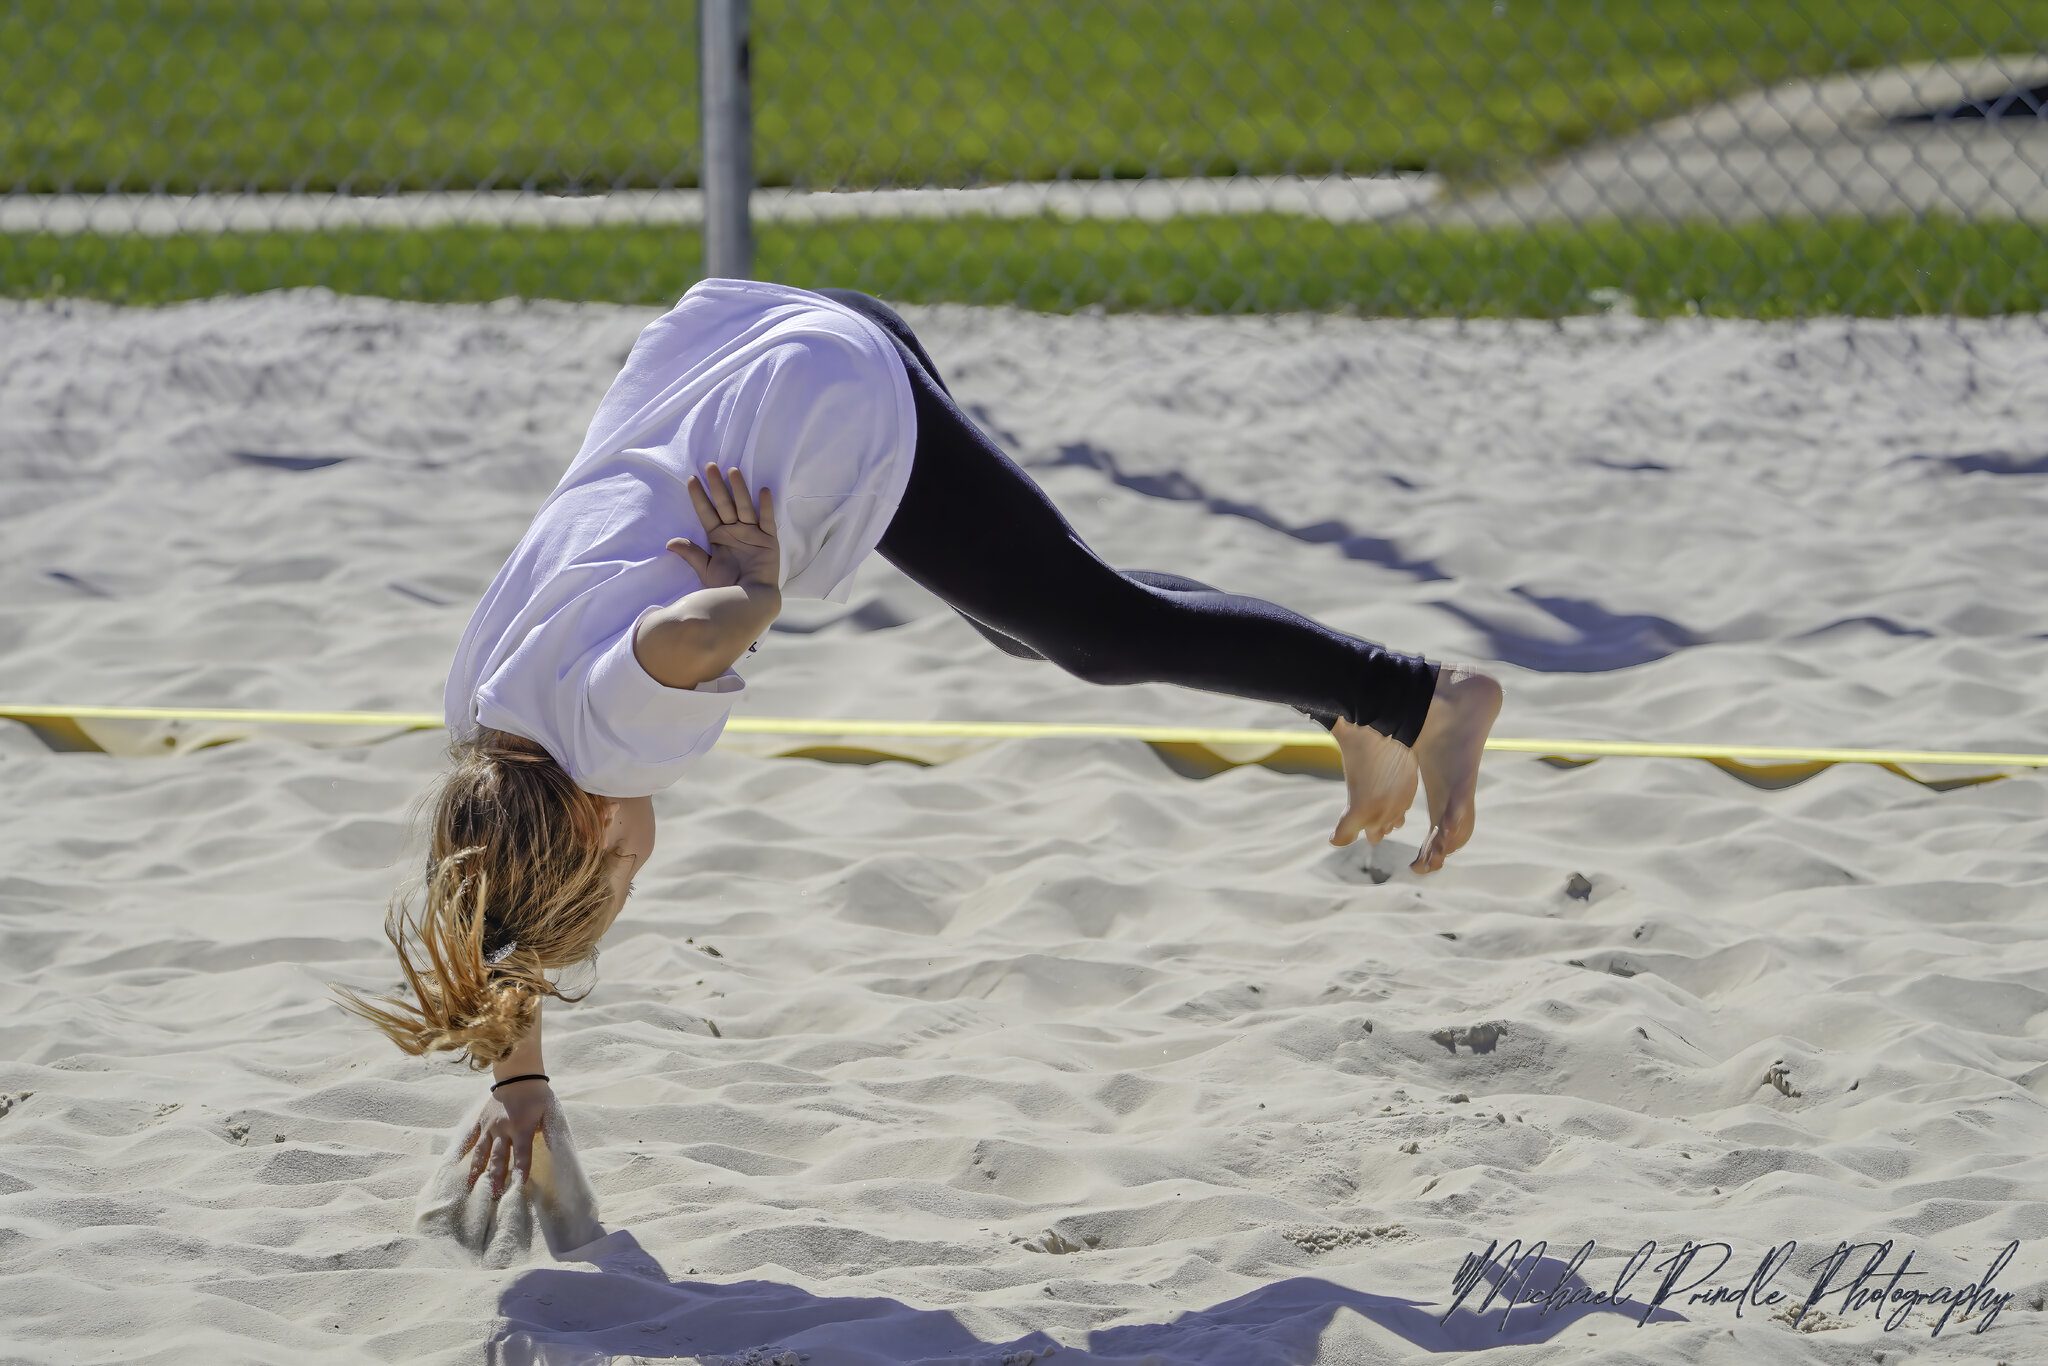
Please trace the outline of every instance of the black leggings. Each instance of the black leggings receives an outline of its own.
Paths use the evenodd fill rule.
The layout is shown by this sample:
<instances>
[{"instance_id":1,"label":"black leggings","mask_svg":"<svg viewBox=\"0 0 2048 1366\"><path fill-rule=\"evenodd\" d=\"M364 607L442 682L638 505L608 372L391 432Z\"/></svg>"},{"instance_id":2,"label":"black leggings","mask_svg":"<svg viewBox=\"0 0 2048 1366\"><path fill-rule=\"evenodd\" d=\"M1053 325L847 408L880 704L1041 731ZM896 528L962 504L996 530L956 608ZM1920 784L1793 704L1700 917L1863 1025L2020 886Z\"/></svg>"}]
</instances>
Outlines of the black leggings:
<instances>
[{"instance_id":1,"label":"black leggings","mask_svg":"<svg viewBox=\"0 0 2048 1366\"><path fill-rule=\"evenodd\" d=\"M1077 678L1100 684L1160 682L1290 706L1330 728L1338 716L1412 746L1424 724L1440 666L1338 631L1281 606L1169 573L1114 569L1085 544L1041 488L959 409L922 344L895 310L858 290L815 290L874 320L894 339L910 379L918 426L913 466L903 498L877 549L886 560L959 612L977 631L1013 657L1049 660Z\"/></svg>"}]
</instances>

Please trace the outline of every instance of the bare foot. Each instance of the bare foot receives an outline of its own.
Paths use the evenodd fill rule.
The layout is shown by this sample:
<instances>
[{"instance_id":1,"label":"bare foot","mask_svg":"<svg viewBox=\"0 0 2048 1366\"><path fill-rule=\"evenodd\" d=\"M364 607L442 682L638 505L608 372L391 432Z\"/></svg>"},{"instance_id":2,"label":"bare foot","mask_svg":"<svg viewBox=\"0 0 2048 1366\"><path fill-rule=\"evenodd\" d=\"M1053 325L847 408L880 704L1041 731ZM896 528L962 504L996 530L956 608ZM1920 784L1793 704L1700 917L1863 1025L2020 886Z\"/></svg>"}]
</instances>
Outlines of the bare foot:
<instances>
[{"instance_id":1,"label":"bare foot","mask_svg":"<svg viewBox=\"0 0 2048 1366\"><path fill-rule=\"evenodd\" d=\"M1496 679L1463 665L1443 664L1428 714L1413 750L1427 799L1432 828L1409 868L1421 875L1440 869L1446 857L1464 846L1472 835L1476 817L1474 795L1483 746L1501 709L1505 692Z\"/></svg>"},{"instance_id":2,"label":"bare foot","mask_svg":"<svg viewBox=\"0 0 2048 1366\"><path fill-rule=\"evenodd\" d=\"M1362 833L1375 845L1403 823L1417 792L1419 771L1414 750L1368 726L1357 726L1338 716L1331 731L1341 753L1348 803L1329 841L1338 847L1349 846Z\"/></svg>"}]
</instances>

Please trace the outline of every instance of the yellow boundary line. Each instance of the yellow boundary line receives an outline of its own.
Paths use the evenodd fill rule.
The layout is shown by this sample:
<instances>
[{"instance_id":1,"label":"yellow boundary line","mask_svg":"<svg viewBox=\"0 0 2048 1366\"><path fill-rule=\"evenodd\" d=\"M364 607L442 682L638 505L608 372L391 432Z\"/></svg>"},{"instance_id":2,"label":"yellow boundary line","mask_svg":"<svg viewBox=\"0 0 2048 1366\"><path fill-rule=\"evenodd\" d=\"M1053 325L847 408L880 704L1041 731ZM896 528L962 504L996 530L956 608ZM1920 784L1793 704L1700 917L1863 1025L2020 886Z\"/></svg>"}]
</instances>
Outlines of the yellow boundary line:
<instances>
[{"instance_id":1,"label":"yellow boundary line","mask_svg":"<svg viewBox=\"0 0 2048 1366\"><path fill-rule=\"evenodd\" d=\"M1003 739L1113 737L1160 743L1336 747L1326 731L1042 722L922 722L902 720L740 717L729 720L725 730L732 734ZM1742 760L1755 759L1827 764L1842 763L2048 767L2048 754L1836 748L1496 737L1486 741L1486 750L1556 757L1644 757ZM220 721L260 724L436 729L445 725L442 716L426 713L305 711L65 705L60 706L0 703L0 717L21 721L50 720Z\"/></svg>"}]
</instances>

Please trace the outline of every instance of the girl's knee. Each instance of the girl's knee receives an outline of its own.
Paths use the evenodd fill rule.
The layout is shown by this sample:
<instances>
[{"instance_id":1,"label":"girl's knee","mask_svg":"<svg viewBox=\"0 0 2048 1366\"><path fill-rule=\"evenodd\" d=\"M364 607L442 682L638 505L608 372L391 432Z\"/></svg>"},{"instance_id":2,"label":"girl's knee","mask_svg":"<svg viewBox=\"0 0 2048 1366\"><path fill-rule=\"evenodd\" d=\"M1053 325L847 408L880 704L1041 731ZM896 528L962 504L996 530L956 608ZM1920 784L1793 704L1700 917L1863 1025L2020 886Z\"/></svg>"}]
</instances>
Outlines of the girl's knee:
<instances>
[{"instance_id":1,"label":"girl's knee","mask_svg":"<svg viewBox=\"0 0 2048 1366\"><path fill-rule=\"evenodd\" d=\"M1056 649L1046 656L1065 672L1081 681L1100 686L1109 686L1146 680L1135 675L1129 662L1118 655L1068 645Z\"/></svg>"},{"instance_id":2,"label":"girl's knee","mask_svg":"<svg viewBox=\"0 0 2048 1366\"><path fill-rule=\"evenodd\" d=\"M1084 629L1060 632L1054 639L1034 639L1029 642L1042 656L1073 677L1092 684L1109 686L1155 680L1157 674L1150 664L1151 652L1144 648L1143 630L1125 630L1091 614Z\"/></svg>"}]
</instances>

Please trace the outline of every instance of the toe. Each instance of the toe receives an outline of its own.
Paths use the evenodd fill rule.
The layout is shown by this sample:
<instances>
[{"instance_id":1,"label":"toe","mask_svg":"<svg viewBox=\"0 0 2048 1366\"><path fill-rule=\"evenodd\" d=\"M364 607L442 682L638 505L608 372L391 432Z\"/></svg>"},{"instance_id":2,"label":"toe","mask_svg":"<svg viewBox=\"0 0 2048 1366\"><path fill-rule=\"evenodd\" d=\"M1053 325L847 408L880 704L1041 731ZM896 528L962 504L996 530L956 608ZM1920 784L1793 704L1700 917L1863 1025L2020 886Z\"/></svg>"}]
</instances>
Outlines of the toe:
<instances>
[{"instance_id":1,"label":"toe","mask_svg":"<svg viewBox=\"0 0 2048 1366\"><path fill-rule=\"evenodd\" d=\"M1351 846L1362 834L1374 842L1382 840L1405 820L1405 811L1394 811L1383 805L1371 806L1361 805L1347 808L1338 821L1330 838L1330 843L1339 847Z\"/></svg>"},{"instance_id":2,"label":"toe","mask_svg":"<svg viewBox=\"0 0 2048 1366\"><path fill-rule=\"evenodd\" d=\"M1432 825L1429 835L1423 842L1410 866L1411 870L1419 874L1431 872L1436 865L1432 860L1441 840L1442 832L1440 827Z\"/></svg>"}]
</instances>

